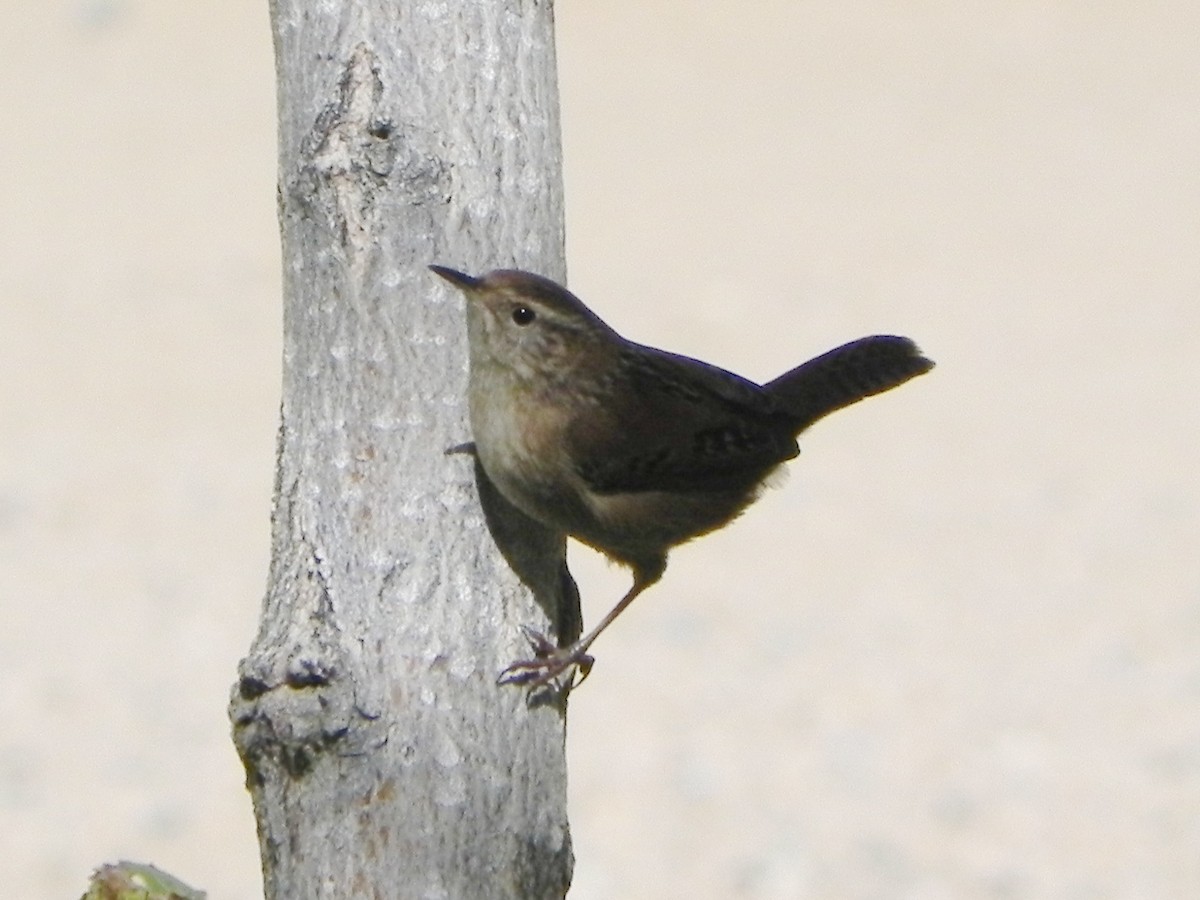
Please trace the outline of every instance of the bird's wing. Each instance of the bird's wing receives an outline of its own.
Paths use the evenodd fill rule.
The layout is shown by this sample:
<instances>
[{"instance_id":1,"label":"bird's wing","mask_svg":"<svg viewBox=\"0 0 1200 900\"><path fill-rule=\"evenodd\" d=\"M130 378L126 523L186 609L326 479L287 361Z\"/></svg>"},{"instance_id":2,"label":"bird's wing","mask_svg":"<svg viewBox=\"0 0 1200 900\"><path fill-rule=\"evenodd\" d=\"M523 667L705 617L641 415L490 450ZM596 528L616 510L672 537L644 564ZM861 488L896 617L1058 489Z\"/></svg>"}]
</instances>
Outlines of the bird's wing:
<instances>
[{"instance_id":1,"label":"bird's wing","mask_svg":"<svg viewBox=\"0 0 1200 900\"><path fill-rule=\"evenodd\" d=\"M637 347L623 351L637 356L619 369L621 382L616 389L631 401L595 409L573 421L567 432L570 453L578 473L594 492L606 494L659 490L674 491L703 491L748 489L773 467L799 453L788 418L761 387L737 375L699 361L649 348Z\"/></svg>"}]
</instances>

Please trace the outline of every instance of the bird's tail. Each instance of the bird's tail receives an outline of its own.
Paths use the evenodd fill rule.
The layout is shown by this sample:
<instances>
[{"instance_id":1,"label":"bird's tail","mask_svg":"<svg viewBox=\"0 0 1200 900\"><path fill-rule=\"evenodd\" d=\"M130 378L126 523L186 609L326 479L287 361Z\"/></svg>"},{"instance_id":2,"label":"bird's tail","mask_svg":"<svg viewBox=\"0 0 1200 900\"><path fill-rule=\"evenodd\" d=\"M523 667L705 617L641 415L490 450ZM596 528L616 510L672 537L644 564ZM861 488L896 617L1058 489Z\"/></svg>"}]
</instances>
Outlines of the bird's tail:
<instances>
[{"instance_id":1,"label":"bird's tail","mask_svg":"<svg viewBox=\"0 0 1200 900\"><path fill-rule=\"evenodd\" d=\"M900 336L878 335L858 339L829 351L802 364L765 385L765 389L796 421L797 435L828 414L870 396L886 391L930 370L935 363L923 356L913 340Z\"/></svg>"}]
</instances>

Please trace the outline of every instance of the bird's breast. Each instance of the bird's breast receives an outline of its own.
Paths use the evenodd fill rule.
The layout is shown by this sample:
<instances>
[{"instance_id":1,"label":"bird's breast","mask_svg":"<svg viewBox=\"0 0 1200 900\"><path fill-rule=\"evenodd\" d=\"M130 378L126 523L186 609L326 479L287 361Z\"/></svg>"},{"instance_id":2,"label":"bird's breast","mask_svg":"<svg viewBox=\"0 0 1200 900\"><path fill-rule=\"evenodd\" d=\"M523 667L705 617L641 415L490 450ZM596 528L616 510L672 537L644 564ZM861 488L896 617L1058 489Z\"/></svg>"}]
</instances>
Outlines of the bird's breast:
<instances>
[{"instance_id":1,"label":"bird's breast","mask_svg":"<svg viewBox=\"0 0 1200 900\"><path fill-rule=\"evenodd\" d=\"M518 382L500 387L492 378L480 386L473 383L470 398L471 424L479 460L488 476L507 499L527 514L550 526L566 531L573 531L584 510L578 477L571 466L565 438L570 422L568 407L542 392L524 387Z\"/></svg>"}]
</instances>

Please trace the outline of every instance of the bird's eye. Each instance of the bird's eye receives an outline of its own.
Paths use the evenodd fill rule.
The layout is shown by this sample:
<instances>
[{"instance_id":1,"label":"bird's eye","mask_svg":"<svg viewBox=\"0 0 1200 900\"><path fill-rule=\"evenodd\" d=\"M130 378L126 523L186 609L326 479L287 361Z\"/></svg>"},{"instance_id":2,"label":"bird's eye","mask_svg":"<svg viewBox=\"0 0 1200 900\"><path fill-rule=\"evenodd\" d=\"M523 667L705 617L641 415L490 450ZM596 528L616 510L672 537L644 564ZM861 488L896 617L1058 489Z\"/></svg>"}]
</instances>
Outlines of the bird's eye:
<instances>
[{"instance_id":1,"label":"bird's eye","mask_svg":"<svg viewBox=\"0 0 1200 900\"><path fill-rule=\"evenodd\" d=\"M513 322L519 326L525 326L531 323L536 317L534 311L528 307L524 306L517 306L513 308L511 315Z\"/></svg>"}]
</instances>

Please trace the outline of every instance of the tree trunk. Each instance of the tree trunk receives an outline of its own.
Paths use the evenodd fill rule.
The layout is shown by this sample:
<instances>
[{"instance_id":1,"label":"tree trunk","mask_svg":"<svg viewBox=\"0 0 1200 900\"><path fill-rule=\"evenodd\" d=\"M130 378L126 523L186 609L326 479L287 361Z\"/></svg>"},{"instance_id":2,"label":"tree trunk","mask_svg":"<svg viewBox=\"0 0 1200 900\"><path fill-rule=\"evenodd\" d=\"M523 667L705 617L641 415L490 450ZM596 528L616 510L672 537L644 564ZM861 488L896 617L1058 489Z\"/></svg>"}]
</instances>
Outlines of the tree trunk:
<instances>
[{"instance_id":1,"label":"tree trunk","mask_svg":"<svg viewBox=\"0 0 1200 900\"><path fill-rule=\"evenodd\" d=\"M260 628L234 690L230 713L258 819L266 897L545 898L565 895L573 862L566 814L565 699L495 686L497 672L524 650L518 624L577 633L578 599L564 563L565 539L520 516L481 479L469 455L444 455L446 447L466 440L466 339L461 298L424 268L433 261L472 271L510 265L564 277L562 186L551 6L548 0L466 0L444 4L383 0L273 0L271 7L277 61L280 159L279 202L284 274L284 365L271 568Z\"/></svg>"}]
</instances>

